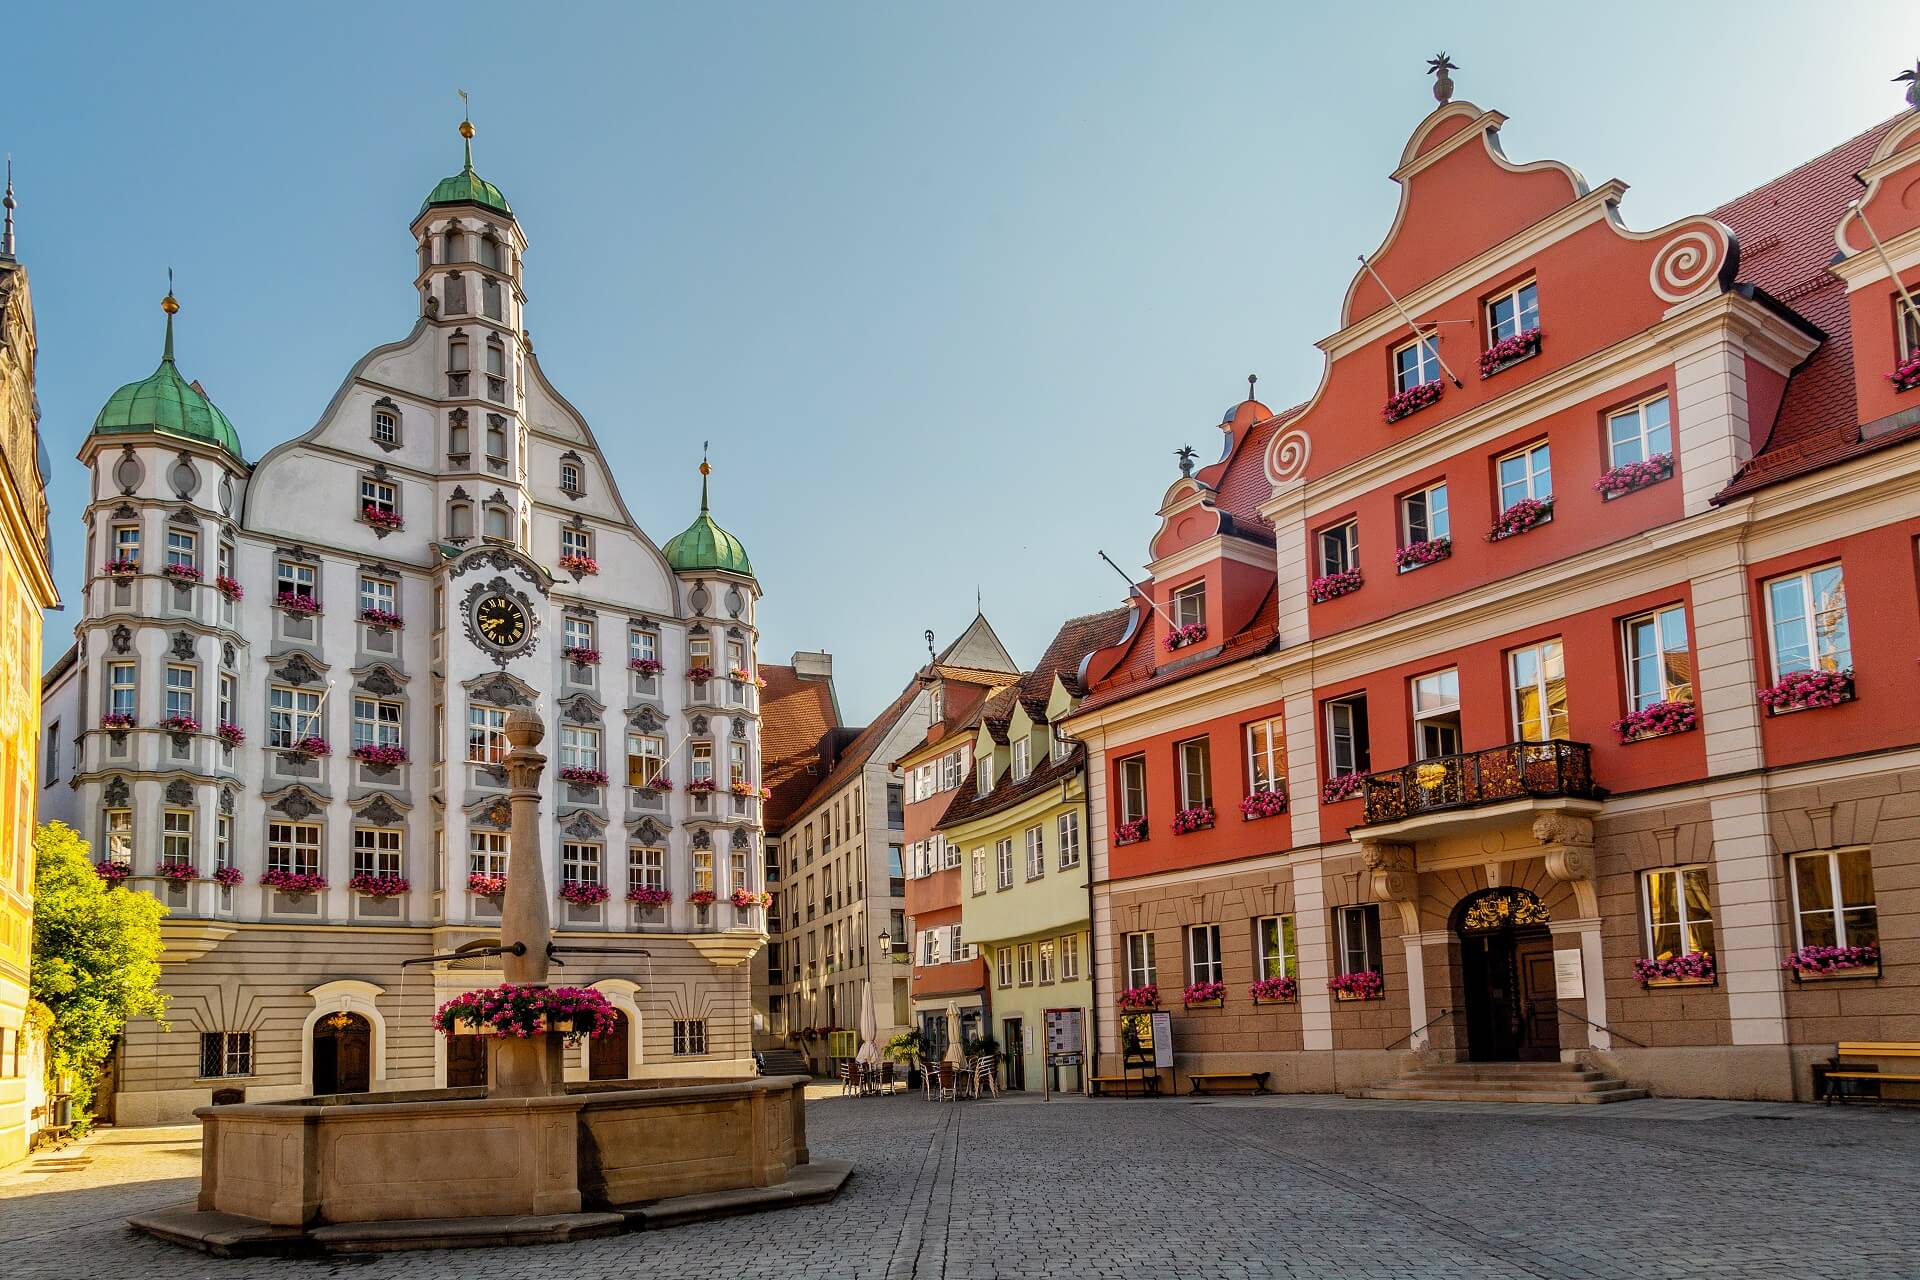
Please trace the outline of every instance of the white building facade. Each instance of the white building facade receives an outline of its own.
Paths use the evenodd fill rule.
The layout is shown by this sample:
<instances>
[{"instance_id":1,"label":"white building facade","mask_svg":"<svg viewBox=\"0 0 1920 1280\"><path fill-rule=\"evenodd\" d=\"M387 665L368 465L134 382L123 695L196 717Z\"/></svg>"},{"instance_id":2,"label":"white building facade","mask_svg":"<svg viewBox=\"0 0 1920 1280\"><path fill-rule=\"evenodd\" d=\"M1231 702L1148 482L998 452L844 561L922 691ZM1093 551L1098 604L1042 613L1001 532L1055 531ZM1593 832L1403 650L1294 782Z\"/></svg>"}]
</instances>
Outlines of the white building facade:
<instances>
[{"instance_id":1,"label":"white building facade","mask_svg":"<svg viewBox=\"0 0 1920 1280\"><path fill-rule=\"evenodd\" d=\"M75 658L51 673L43 712L73 764L42 808L88 837L109 873L169 904L165 974L171 1029L131 1025L116 1066L120 1121L174 1120L209 1102L484 1083L481 1046L434 1035L428 1017L447 995L500 980L492 959L414 962L496 941L507 832L504 719L514 706L532 706L548 724L542 846L560 943L618 950L565 957L555 983L599 986L624 1014L620 1035L581 1048L571 1070L582 1078L723 1076L751 1071L750 958L762 945L756 582L743 548L707 515L704 471L699 519L662 549L635 522L584 418L546 381L522 326L524 232L499 191L472 172L470 142L464 171L438 184L414 220L421 313L410 334L361 358L310 431L247 464L232 424L174 366L171 297L161 369L110 399L80 453L92 476L85 585Z\"/></svg>"}]
</instances>

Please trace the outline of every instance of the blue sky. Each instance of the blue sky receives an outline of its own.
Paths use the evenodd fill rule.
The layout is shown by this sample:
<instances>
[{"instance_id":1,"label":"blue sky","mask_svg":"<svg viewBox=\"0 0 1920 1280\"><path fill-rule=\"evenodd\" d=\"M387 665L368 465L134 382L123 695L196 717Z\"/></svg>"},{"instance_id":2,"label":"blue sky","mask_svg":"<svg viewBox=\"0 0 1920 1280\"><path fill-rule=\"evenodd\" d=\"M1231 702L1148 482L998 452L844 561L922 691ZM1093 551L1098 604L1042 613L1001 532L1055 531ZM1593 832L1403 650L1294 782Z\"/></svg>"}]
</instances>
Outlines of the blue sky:
<instances>
[{"instance_id":1,"label":"blue sky","mask_svg":"<svg viewBox=\"0 0 1920 1280\"><path fill-rule=\"evenodd\" d=\"M716 516L748 544L767 593L762 657L831 649L844 713L858 723L889 701L924 654L923 629L949 640L972 618L975 588L1015 658L1031 664L1062 618L1116 604L1125 590L1095 551L1138 567L1181 443L1215 456L1215 425L1252 371L1275 408L1309 396L1356 255L1376 247L1397 200L1387 173L1432 100L1423 61L1444 47L1459 65L1457 96L1510 115L1502 143L1515 160L1551 157L1633 185L1622 212L1639 229L1712 207L1902 108L1892 76L1920 52L1920 10L1890 1L1814 9L1789 3L1422 6L1109 3L656 5L17 5L0 103L0 147L15 156L21 254L33 276L60 589L77 598L85 477L74 456L101 402L156 363L167 266L178 274L180 361L239 426L250 457L310 427L357 356L406 332L414 315L409 220L431 183L459 167L457 87L473 94L477 168L506 191L529 236L527 322L548 375L593 424L638 519L661 542L692 518L700 441L714 440ZM48 617L47 661L68 644L72 610Z\"/></svg>"}]
</instances>

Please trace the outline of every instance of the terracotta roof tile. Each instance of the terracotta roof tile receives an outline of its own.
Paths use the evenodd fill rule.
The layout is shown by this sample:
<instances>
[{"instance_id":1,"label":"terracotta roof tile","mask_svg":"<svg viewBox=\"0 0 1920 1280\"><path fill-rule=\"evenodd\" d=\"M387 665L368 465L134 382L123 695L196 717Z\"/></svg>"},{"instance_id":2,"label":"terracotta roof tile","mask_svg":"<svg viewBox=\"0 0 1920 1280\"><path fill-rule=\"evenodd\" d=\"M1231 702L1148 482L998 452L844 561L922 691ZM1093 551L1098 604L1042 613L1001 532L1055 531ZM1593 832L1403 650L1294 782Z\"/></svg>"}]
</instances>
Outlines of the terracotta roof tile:
<instances>
[{"instance_id":1,"label":"terracotta roof tile","mask_svg":"<svg viewBox=\"0 0 1920 1280\"><path fill-rule=\"evenodd\" d=\"M786 817L789 824L829 797L861 770L922 689L917 675L881 714L853 738L839 755L833 767Z\"/></svg>"},{"instance_id":2,"label":"terracotta roof tile","mask_svg":"<svg viewBox=\"0 0 1920 1280\"><path fill-rule=\"evenodd\" d=\"M1023 681L1025 696L1038 699L1043 711L1057 674L1071 692L1078 694L1084 692L1079 686L1080 665L1088 654L1119 642L1132 611L1124 605L1116 608L1070 619L1063 624L1034 668Z\"/></svg>"},{"instance_id":3,"label":"terracotta roof tile","mask_svg":"<svg viewBox=\"0 0 1920 1280\"><path fill-rule=\"evenodd\" d=\"M960 787L936 827L943 829L998 812L1069 777L1085 764L1084 746L1076 746L1064 759L1054 759L1050 753L1045 762L1018 783L1013 782L1011 768L1001 774L992 790L985 796L978 795L977 788Z\"/></svg>"},{"instance_id":4,"label":"terracotta roof tile","mask_svg":"<svg viewBox=\"0 0 1920 1280\"><path fill-rule=\"evenodd\" d=\"M773 793L766 805L765 824L769 832L777 833L813 788L815 777L808 774L807 767L818 763L823 738L837 725L832 686L829 679L803 678L790 666L762 664L757 671L768 682L760 697L761 721L762 781Z\"/></svg>"},{"instance_id":5,"label":"terracotta roof tile","mask_svg":"<svg viewBox=\"0 0 1920 1280\"><path fill-rule=\"evenodd\" d=\"M1164 665L1155 665L1158 653L1145 634L1138 635L1126 660L1074 711L1076 715L1120 702L1153 689L1265 653L1274 647L1278 636L1276 578L1245 625L1216 649L1171 659Z\"/></svg>"}]
</instances>

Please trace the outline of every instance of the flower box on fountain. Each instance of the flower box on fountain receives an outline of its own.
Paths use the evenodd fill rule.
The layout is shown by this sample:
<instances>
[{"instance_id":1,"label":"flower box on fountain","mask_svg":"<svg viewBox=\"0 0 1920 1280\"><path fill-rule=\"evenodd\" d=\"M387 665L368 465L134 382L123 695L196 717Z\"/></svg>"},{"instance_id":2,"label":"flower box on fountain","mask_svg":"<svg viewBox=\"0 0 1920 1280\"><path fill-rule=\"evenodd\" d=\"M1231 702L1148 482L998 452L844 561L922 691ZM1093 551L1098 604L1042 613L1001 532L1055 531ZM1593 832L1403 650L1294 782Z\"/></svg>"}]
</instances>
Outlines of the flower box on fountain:
<instances>
[{"instance_id":1,"label":"flower box on fountain","mask_svg":"<svg viewBox=\"0 0 1920 1280\"><path fill-rule=\"evenodd\" d=\"M541 1033L562 1034L570 1045L585 1037L596 1038L612 1034L618 1026L616 1013L604 995L590 988L505 984L466 992L443 1003L434 1013L433 1024L443 1035L478 1034L526 1039Z\"/></svg>"}]
</instances>

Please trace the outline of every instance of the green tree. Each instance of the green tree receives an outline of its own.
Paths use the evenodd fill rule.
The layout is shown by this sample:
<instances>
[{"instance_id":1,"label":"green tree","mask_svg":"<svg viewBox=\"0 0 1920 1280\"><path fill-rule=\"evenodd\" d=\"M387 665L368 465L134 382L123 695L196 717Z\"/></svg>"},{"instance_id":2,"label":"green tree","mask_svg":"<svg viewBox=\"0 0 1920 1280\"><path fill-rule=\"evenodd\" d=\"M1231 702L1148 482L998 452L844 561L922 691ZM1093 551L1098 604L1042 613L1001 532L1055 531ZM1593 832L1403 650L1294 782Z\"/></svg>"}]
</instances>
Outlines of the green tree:
<instances>
[{"instance_id":1,"label":"green tree","mask_svg":"<svg viewBox=\"0 0 1920 1280\"><path fill-rule=\"evenodd\" d=\"M136 1017L163 1018L167 1000L158 990L161 919L167 914L165 906L149 895L111 887L95 872L87 843L69 826L56 822L43 825L35 833L36 876L31 996L51 1010L53 1023L48 1035L50 1069L68 1080L76 1117L90 1115L94 1078L127 1020Z\"/></svg>"}]
</instances>

